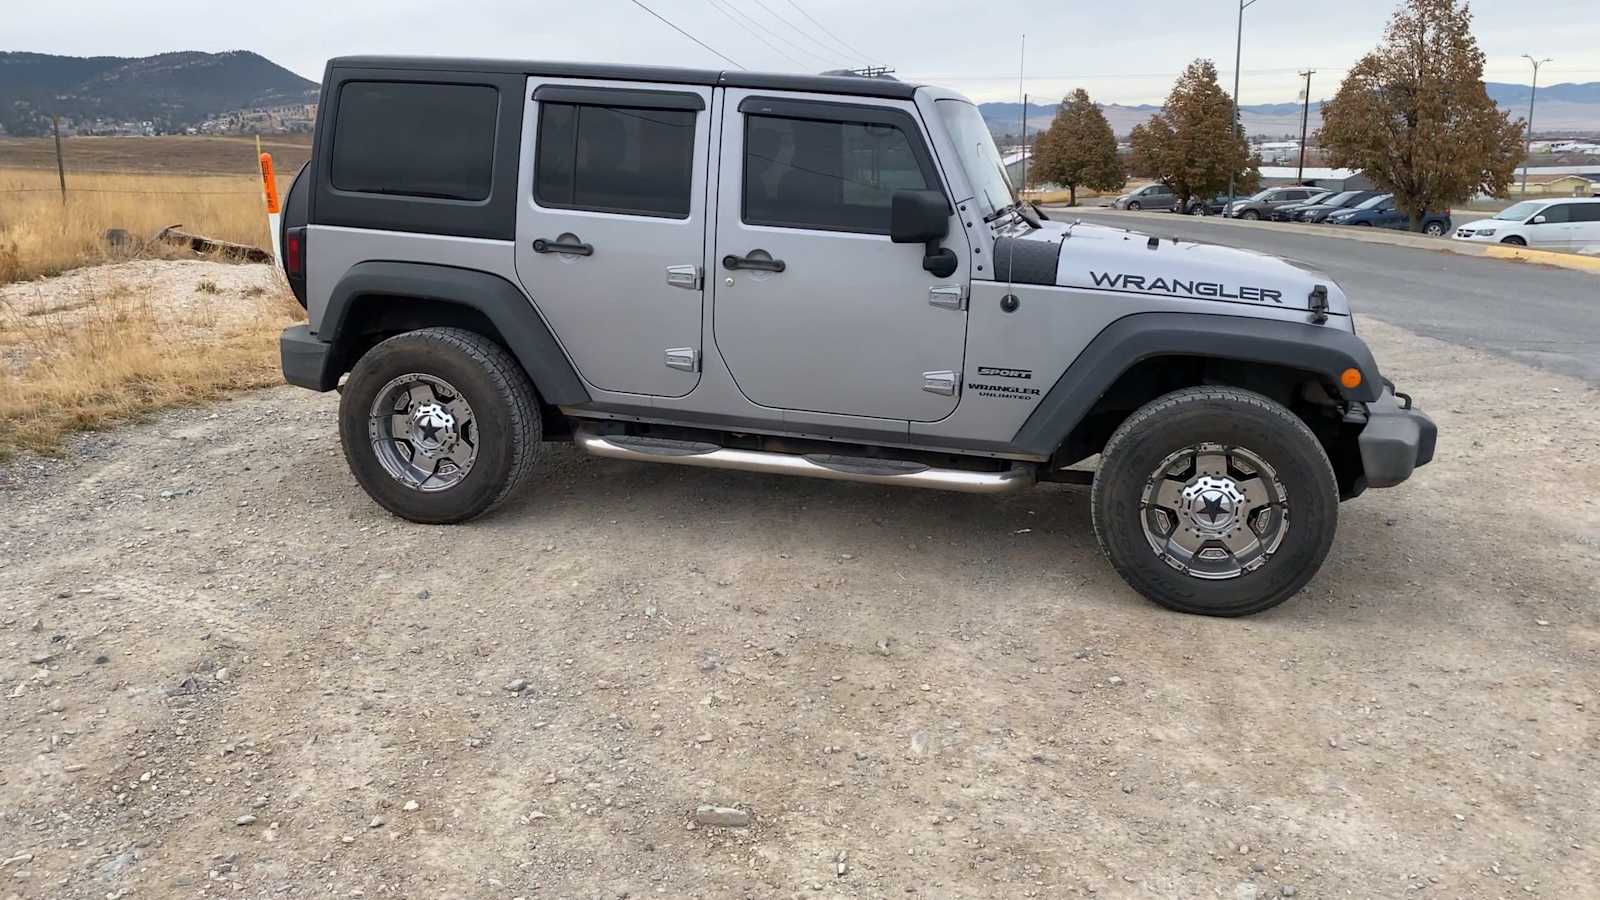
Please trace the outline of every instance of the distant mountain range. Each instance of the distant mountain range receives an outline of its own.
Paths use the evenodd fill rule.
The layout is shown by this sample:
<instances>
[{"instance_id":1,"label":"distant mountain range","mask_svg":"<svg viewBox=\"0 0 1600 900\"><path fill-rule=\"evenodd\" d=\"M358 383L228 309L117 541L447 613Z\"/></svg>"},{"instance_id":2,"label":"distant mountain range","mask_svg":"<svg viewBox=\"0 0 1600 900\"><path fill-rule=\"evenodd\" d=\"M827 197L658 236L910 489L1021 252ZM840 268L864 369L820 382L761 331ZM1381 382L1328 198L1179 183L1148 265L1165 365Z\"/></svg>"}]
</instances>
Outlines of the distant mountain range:
<instances>
[{"instance_id":1,"label":"distant mountain range","mask_svg":"<svg viewBox=\"0 0 1600 900\"><path fill-rule=\"evenodd\" d=\"M12 135L40 135L48 132L52 113L74 123L151 123L152 130L169 133L198 125L211 117L236 110L315 102L318 85L250 51L235 51L222 53L178 52L140 58L100 57L83 58L22 52L0 52L0 128Z\"/></svg>"},{"instance_id":2,"label":"distant mountain range","mask_svg":"<svg viewBox=\"0 0 1600 900\"><path fill-rule=\"evenodd\" d=\"M1564 83L1539 88L1535 113L1535 125L1538 132L1559 131L1600 132L1600 81L1580 84ZM1248 134L1255 136L1299 136L1302 107L1298 102L1241 105L1241 119ZM1124 138L1134 126L1146 121L1161 107L1149 104L1136 105L1104 104L1102 109L1116 134ZM1013 102L980 103L980 108L992 131L998 135L1021 133L1021 104ZM1516 118L1526 117L1531 89L1528 85L1485 82L1490 98ZM1028 103L1028 132L1032 134L1049 126L1057 105ZM1309 114L1309 130L1314 132L1321 126L1321 100L1311 103Z\"/></svg>"}]
</instances>

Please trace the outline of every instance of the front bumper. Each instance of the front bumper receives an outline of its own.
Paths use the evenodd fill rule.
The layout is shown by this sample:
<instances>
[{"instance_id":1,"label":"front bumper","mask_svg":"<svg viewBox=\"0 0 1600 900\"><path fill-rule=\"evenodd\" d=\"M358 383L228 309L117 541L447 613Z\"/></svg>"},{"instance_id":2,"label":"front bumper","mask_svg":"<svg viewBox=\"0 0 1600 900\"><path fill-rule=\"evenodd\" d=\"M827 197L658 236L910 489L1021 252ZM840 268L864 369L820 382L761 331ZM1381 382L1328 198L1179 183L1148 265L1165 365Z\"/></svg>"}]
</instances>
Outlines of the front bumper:
<instances>
[{"instance_id":1,"label":"front bumper","mask_svg":"<svg viewBox=\"0 0 1600 900\"><path fill-rule=\"evenodd\" d=\"M1378 400L1366 404L1367 421L1357 440L1367 487L1379 488L1394 486L1406 480L1416 467L1428 464L1434 456L1438 430L1430 418L1411 406L1408 399L1403 407L1391 386L1386 386Z\"/></svg>"},{"instance_id":2,"label":"front bumper","mask_svg":"<svg viewBox=\"0 0 1600 900\"><path fill-rule=\"evenodd\" d=\"M285 381L289 384L323 392L331 390L336 387L341 373L337 364L337 358L332 344L318 340L307 325L298 325L286 329L280 337L280 354Z\"/></svg>"}]
</instances>

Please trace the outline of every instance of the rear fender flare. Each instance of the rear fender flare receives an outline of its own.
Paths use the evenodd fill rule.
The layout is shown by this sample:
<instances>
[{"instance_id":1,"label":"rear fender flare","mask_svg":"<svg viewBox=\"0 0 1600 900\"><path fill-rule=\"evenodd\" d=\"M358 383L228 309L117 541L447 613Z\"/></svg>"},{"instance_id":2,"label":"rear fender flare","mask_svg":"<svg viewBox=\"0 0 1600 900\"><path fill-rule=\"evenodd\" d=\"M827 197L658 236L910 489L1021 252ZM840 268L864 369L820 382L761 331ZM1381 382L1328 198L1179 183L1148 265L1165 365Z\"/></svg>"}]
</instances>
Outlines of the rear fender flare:
<instances>
[{"instance_id":1,"label":"rear fender flare","mask_svg":"<svg viewBox=\"0 0 1600 900\"><path fill-rule=\"evenodd\" d=\"M519 361L545 402L556 405L571 405L589 402L589 394L567 355L528 296L521 289L499 275L484 271L429 264L386 261L367 261L353 265L335 285L320 324L318 339L338 347L347 346L360 336L346 332L351 312L362 299L375 296L420 299L454 304L477 311L492 323L515 358ZM355 360L343 360L347 366Z\"/></svg>"}]
</instances>

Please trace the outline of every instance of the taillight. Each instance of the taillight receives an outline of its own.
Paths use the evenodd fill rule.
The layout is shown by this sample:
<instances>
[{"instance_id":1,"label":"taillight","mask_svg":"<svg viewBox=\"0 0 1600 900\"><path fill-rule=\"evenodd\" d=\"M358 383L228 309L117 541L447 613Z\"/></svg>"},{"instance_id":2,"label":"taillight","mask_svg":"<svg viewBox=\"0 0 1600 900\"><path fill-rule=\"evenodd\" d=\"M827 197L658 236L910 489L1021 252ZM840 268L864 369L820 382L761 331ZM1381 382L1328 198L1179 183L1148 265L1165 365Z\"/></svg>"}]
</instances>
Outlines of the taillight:
<instances>
[{"instance_id":1,"label":"taillight","mask_svg":"<svg viewBox=\"0 0 1600 900\"><path fill-rule=\"evenodd\" d=\"M303 306L307 304L306 289L306 272L307 232L305 227L286 228L283 238L283 268L292 291Z\"/></svg>"}]
</instances>

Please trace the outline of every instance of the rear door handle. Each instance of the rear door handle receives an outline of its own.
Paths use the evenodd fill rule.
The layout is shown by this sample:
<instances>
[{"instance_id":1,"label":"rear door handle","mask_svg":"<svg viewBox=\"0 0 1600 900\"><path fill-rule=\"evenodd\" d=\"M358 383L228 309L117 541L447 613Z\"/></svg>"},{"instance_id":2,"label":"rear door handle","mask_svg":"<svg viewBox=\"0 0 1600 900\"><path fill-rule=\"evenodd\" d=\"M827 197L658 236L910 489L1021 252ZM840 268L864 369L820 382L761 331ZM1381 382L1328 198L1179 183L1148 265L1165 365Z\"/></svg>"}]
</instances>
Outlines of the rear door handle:
<instances>
[{"instance_id":1,"label":"rear door handle","mask_svg":"<svg viewBox=\"0 0 1600 900\"><path fill-rule=\"evenodd\" d=\"M762 250L753 250L750 255L742 256L730 254L723 257L722 264L727 270L748 270L780 273L786 271L786 263L780 259L773 259L769 254Z\"/></svg>"},{"instance_id":2,"label":"rear door handle","mask_svg":"<svg viewBox=\"0 0 1600 900\"><path fill-rule=\"evenodd\" d=\"M594 255L594 248L592 244L576 241L564 241L560 240L552 241L540 238L533 241L532 248L535 252L543 254L553 253L577 255L586 257Z\"/></svg>"}]
</instances>

